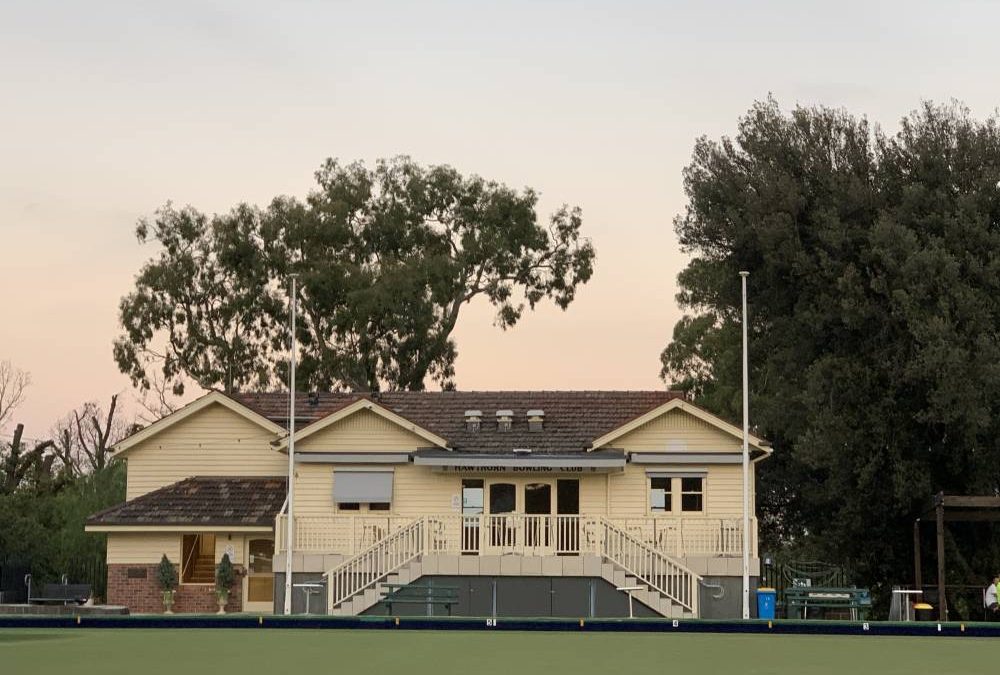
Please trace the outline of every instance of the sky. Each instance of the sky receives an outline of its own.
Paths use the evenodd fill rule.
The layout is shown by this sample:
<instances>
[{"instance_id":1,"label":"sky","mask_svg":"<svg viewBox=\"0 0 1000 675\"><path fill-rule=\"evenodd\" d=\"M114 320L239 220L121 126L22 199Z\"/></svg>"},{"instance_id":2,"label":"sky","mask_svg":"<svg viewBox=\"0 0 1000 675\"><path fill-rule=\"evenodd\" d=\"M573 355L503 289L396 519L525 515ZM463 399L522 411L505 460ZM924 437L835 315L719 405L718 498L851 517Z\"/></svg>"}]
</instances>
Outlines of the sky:
<instances>
[{"instance_id":1,"label":"sky","mask_svg":"<svg viewBox=\"0 0 1000 675\"><path fill-rule=\"evenodd\" d=\"M698 136L727 136L754 101L773 95L783 108L824 104L863 114L890 130L923 100L962 100L978 117L992 114L1000 101L1000 3L983 0L882 2L759 0L752 2L673 1L343 2L187 2L58 2L0 2L0 357L30 372L33 383L17 416L29 437L44 437L55 420L86 400L133 399L133 391L111 358L119 301L155 248L135 240L134 223L168 201L218 213L244 201L262 205L278 194L305 195L325 157L366 161L401 154L540 192L539 213L543 218L563 203L580 206L598 254L595 276L566 311L543 306L506 332L493 327L493 310L483 301L465 308L457 327L457 382L460 389L661 389L659 357L681 312L675 303L676 277L688 260L674 236L672 220L685 206L681 174Z\"/></svg>"}]
</instances>

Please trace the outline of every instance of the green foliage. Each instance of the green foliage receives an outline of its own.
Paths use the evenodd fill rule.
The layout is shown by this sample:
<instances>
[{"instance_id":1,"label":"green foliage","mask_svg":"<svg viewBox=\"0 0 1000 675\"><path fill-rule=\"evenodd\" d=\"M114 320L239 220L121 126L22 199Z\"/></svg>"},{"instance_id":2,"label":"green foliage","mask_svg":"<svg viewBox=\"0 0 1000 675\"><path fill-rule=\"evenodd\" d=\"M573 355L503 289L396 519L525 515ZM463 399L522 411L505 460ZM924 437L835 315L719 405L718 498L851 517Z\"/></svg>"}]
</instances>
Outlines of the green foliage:
<instances>
[{"instance_id":1,"label":"green foliage","mask_svg":"<svg viewBox=\"0 0 1000 675\"><path fill-rule=\"evenodd\" d=\"M164 553L157 568L157 581L161 590L166 592L175 590L178 585L178 574L175 566Z\"/></svg>"},{"instance_id":2,"label":"green foliage","mask_svg":"<svg viewBox=\"0 0 1000 675\"><path fill-rule=\"evenodd\" d=\"M228 553L225 553L217 565L215 573L215 579L216 589L218 593L227 595L235 582L235 570L230 560Z\"/></svg>"},{"instance_id":3,"label":"green foliage","mask_svg":"<svg viewBox=\"0 0 1000 675\"><path fill-rule=\"evenodd\" d=\"M797 108L787 115L770 99L755 105L741 121L735 138L699 139L684 182L690 205L674 222L681 244L694 258L680 276L679 302L690 313L675 326L673 340L663 352L663 377L715 412L736 419L740 413L740 270L750 270L751 414L761 434L775 442L775 456L762 464L758 496L765 545L792 546L857 569L863 582L875 586L912 581L912 523L933 492L994 494L1000 486L1000 299L1000 131L996 117L977 122L963 106L926 104L903 120L900 131L892 136L845 112L823 108ZM997 552L981 526L976 534L954 528L948 543L958 551ZM995 569L996 557L976 573L953 555L964 577Z\"/></svg>"},{"instance_id":4,"label":"green foliage","mask_svg":"<svg viewBox=\"0 0 1000 675\"><path fill-rule=\"evenodd\" d=\"M374 168L328 160L316 174L318 186L305 200L281 196L262 209L241 204L226 215L208 217L189 207L179 211L167 205L152 223L141 221L137 230L140 240L155 239L163 248L140 272L135 290L120 301L120 320L124 331L114 345L118 367L144 389L159 378L179 388L185 375L205 387L221 387L228 391L268 385L283 356L287 312L278 292L288 273L299 273L301 310L298 331L301 353L299 375L305 387L326 390L423 389L428 379L446 388L453 386L456 345L451 336L463 305L484 296L497 310L496 323L503 328L514 326L526 310L547 299L564 309L574 300L577 287L591 279L595 254L590 242L580 236L581 210L563 206L550 217L547 228L537 222L535 193L460 174L449 166L424 167L404 157L379 161Z\"/></svg>"},{"instance_id":5,"label":"green foliage","mask_svg":"<svg viewBox=\"0 0 1000 675\"><path fill-rule=\"evenodd\" d=\"M88 516L125 500L125 472L123 463L112 462L104 469L63 481L57 485L48 482L43 490L27 484L10 494L0 496L0 560L30 567L37 581L55 580L65 573L76 579L87 579L101 589L104 583L103 570L106 547L106 535L83 531Z\"/></svg>"}]
</instances>

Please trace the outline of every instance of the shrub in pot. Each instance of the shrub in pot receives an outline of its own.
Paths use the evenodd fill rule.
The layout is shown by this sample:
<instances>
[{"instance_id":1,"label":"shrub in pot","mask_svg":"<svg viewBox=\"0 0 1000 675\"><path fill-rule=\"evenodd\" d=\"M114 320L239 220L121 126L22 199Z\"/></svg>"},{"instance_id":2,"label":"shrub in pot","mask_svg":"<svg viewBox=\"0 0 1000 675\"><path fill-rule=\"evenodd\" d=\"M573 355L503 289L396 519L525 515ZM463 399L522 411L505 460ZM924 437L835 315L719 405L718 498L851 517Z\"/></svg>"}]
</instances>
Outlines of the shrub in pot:
<instances>
[{"instance_id":1,"label":"shrub in pot","mask_svg":"<svg viewBox=\"0 0 1000 675\"><path fill-rule=\"evenodd\" d=\"M157 568L157 581L163 595L163 602L166 614L172 614L172 606L174 605L176 589L178 584L178 577L176 568L164 553Z\"/></svg>"},{"instance_id":2,"label":"shrub in pot","mask_svg":"<svg viewBox=\"0 0 1000 675\"><path fill-rule=\"evenodd\" d=\"M228 601L230 592L235 580L235 570L231 562L228 554L224 554L221 560L216 567L215 584L216 595L219 609L218 614L225 614L225 606Z\"/></svg>"}]
</instances>

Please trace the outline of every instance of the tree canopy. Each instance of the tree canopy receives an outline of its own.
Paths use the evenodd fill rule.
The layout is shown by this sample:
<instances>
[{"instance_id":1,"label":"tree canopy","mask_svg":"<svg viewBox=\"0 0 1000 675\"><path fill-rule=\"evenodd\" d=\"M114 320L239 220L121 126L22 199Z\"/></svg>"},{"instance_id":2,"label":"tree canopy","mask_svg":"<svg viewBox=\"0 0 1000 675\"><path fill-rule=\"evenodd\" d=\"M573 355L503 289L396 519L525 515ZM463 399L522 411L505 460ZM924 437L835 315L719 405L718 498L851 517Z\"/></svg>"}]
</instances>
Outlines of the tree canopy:
<instances>
[{"instance_id":1,"label":"tree canopy","mask_svg":"<svg viewBox=\"0 0 1000 675\"><path fill-rule=\"evenodd\" d=\"M516 324L525 311L548 299L565 310L592 275L595 251L581 234L581 210L564 205L541 224L536 213L537 194L531 189L518 190L475 176L467 177L448 166L422 167L404 156L368 165L327 160L316 173L317 187L304 199L280 196L263 208L242 204L224 215L208 216L190 207L178 210L167 204L151 222L141 221L136 231L141 242L153 238L163 247L141 270L134 290L120 302L121 336L115 341L115 360L138 387L148 389L157 381L171 384L181 392L185 376L201 385L230 391L268 386L285 352L283 284L289 274L298 273L300 289L300 376L306 387L322 390L423 389L429 381L446 388L454 385L457 350L452 334L463 306L480 296L497 308L496 323L505 329Z\"/></svg>"},{"instance_id":2,"label":"tree canopy","mask_svg":"<svg viewBox=\"0 0 1000 675\"><path fill-rule=\"evenodd\" d=\"M772 546L796 546L850 565L872 586L912 580L912 523L933 492L994 494L1000 486L1000 135L996 116L980 122L959 104L926 104L903 119L898 132L892 134L842 110L802 107L785 114L774 100L757 103L742 119L734 138L699 139L683 178L689 205L674 223L680 242L693 259L679 277L679 302L686 311L662 357L664 378L716 412L733 417L740 415L740 270L750 270L751 420L776 446L774 457L762 465L758 496L764 539ZM980 539L973 548L997 564L997 545Z\"/></svg>"}]
</instances>

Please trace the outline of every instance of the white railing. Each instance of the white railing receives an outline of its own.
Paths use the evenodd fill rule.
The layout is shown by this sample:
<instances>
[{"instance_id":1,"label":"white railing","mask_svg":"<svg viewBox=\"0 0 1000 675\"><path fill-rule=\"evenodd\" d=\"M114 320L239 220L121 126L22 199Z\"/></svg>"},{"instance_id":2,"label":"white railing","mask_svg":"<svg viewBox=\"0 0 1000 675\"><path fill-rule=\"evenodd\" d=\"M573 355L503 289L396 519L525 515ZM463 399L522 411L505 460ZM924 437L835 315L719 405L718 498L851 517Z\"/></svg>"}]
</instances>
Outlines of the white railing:
<instances>
[{"instance_id":1,"label":"white railing","mask_svg":"<svg viewBox=\"0 0 1000 675\"><path fill-rule=\"evenodd\" d=\"M692 556L723 557L739 557L742 553L741 518L678 517L606 518L602 516L509 514L497 515L475 515L446 514L426 516L429 550L436 553L497 555L508 554L535 555L585 553L598 553L597 523L604 519L626 532L633 538L662 553L677 558ZM299 552L355 555L413 522L414 517L361 515L296 516L295 550ZM276 520L276 551L285 551L285 516L281 515ZM756 556L756 520L751 520L751 552Z\"/></svg>"},{"instance_id":2,"label":"white railing","mask_svg":"<svg viewBox=\"0 0 1000 675\"><path fill-rule=\"evenodd\" d=\"M631 535L657 550L674 557L704 556L711 557L738 557L742 555L742 518L672 517L657 516L641 518L608 519ZM751 555L756 555L755 542L756 520L751 518Z\"/></svg>"},{"instance_id":3,"label":"white railing","mask_svg":"<svg viewBox=\"0 0 1000 675\"><path fill-rule=\"evenodd\" d=\"M328 608L333 608L350 598L379 582L383 578L425 553L427 549L427 518L421 518L412 521L406 526L387 536L352 558L326 573L328 600Z\"/></svg>"},{"instance_id":4,"label":"white railing","mask_svg":"<svg viewBox=\"0 0 1000 675\"><path fill-rule=\"evenodd\" d=\"M390 574L426 554L533 554L592 553L604 557L672 601L697 614L699 575L606 518L574 515L556 516L511 514L498 516L467 516L459 515L425 516L412 520L326 573L329 608L334 608L359 593L377 584Z\"/></svg>"},{"instance_id":5,"label":"white railing","mask_svg":"<svg viewBox=\"0 0 1000 675\"><path fill-rule=\"evenodd\" d=\"M699 576L688 568L645 543L610 521L602 518L599 531L600 555L616 564L628 573L668 598L673 602L689 610L697 617Z\"/></svg>"}]
</instances>

